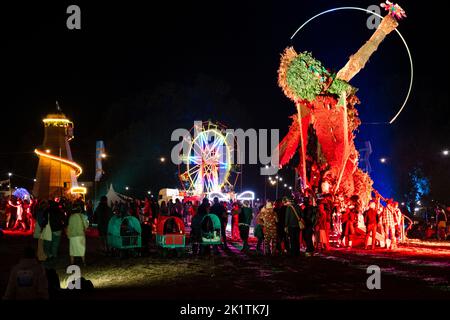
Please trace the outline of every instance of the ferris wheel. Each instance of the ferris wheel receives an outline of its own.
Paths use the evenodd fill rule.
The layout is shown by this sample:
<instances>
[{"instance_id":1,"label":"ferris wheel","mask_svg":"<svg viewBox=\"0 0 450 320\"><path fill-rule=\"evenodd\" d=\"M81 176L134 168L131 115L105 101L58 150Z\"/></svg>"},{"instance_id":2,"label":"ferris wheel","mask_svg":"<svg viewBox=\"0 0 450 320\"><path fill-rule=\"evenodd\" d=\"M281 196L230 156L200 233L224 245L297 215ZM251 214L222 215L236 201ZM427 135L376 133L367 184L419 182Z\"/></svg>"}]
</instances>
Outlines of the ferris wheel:
<instances>
[{"instance_id":1,"label":"ferris wheel","mask_svg":"<svg viewBox=\"0 0 450 320\"><path fill-rule=\"evenodd\" d=\"M235 138L227 135L225 126L209 121L203 121L195 124L190 131L190 135L184 139L189 143L188 151L183 155L181 155L182 162L179 166L179 178L184 188L188 194L195 195L208 194L212 192L229 192L233 190L240 173L240 166L232 165L233 159L237 159L235 146L237 145Z\"/></svg>"}]
</instances>

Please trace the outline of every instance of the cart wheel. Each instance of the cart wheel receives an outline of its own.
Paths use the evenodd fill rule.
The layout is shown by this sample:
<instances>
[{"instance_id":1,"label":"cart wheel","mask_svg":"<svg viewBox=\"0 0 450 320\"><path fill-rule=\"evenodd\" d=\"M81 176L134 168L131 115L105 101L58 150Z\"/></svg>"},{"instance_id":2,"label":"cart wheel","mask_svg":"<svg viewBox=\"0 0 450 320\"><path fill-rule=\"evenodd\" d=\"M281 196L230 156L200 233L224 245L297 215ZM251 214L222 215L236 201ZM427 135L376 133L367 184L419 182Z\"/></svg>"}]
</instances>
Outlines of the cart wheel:
<instances>
[{"instance_id":1,"label":"cart wheel","mask_svg":"<svg viewBox=\"0 0 450 320\"><path fill-rule=\"evenodd\" d=\"M126 256L126 251L124 250L120 250L119 253L119 258L121 259L125 259L127 255Z\"/></svg>"}]
</instances>

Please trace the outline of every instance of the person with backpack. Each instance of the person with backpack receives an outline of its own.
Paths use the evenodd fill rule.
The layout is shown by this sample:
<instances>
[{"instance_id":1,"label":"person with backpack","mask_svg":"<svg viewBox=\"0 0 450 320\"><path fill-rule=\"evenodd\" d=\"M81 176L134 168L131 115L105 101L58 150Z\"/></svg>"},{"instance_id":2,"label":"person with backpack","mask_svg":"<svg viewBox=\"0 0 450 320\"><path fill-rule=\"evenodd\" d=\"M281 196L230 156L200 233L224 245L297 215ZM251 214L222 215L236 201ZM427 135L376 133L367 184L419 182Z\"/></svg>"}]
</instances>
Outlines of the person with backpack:
<instances>
[{"instance_id":1,"label":"person with backpack","mask_svg":"<svg viewBox=\"0 0 450 320\"><path fill-rule=\"evenodd\" d=\"M289 242L290 256L296 257L300 255L300 233L302 225L303 225L300 208L295 203L291 202L288 198L284 198L283 202L286 207L285 220L285 231L289 238Z\"/></svg>"}]
</instances>

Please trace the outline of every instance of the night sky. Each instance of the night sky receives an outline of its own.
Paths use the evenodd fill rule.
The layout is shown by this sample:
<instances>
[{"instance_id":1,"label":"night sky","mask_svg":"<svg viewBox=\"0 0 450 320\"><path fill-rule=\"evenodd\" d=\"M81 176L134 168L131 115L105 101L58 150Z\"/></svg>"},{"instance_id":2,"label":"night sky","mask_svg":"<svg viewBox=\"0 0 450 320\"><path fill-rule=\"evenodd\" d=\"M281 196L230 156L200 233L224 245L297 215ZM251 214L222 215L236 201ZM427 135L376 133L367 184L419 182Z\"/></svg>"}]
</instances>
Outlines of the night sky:
<instances>
[{"instance_id":1,"label":"night sky","mask_svg":"<svg viewBox=\"0 0 450 320\"><path fill-rule=\"evenodd\" d=\"M59 101L63 111L75 124L75 138L71 143L74 159L85 168L79 181L92 181L95 167L95 140L104 139L109 159L104 163L106 172L102 185L113 183L120 192L128 185L131 193L140 194L147 190L157 191L162 187L178 187L177 167L169 162L162 164L158 161L161 156L169 157L172 146L170 135L175 128L190 128L195 120L211 120L223 122L230 128L279 128L284 136L290 123L288 117L295 112L294 104L284 96L277 84L277 70L281 53L286 46L293 45L298 52L308 50L328 68L338 71L347 60L373 33L366 28L367 15L361 12L339 12L321 17L309 25L291 42L290 37L303 22L320 11L339 6L357 6L366 8L376 1L296 1L173 1L138 3L129 2L94 4L90 0L50 4L38 2L2 5L1 29L2 33L2 133L0 157L0 174L6 179L7 172L14 172L13 185L30 187L39 161L32 151L43 141L42 117L55 110L55 100ZM356 141L359 148L369 139L374 150L371 159L375 186L383 195L400 199L408 190L408 172L415 167L421 167L431 182L432 198L445 203L450 203L450 157L442 157L441 150L450 148L449 101L449 64L447 48L448 32L444 10L429 11L418 1L399 2L409 15L398 27L410 46L414 62L415 76L413 91L406 108L393 125L383 124L391 119L403 102L409 82L409 64L406 51L399 37L393 33L383 42L366 67L350 82L359 89L361 126ZM264 192L264 178L258 175L259 166L247 166L243 170L243 188L255 190L262 199ZM82 30L67 30L66 25L66 9L71 3L81 6ZM281 175L293 185L293 171L287 167ZM268 187L270 198L274 196L273 187ZM381 156L388 158L385 164L380 163Z\"/></svg>"}]
</instances>

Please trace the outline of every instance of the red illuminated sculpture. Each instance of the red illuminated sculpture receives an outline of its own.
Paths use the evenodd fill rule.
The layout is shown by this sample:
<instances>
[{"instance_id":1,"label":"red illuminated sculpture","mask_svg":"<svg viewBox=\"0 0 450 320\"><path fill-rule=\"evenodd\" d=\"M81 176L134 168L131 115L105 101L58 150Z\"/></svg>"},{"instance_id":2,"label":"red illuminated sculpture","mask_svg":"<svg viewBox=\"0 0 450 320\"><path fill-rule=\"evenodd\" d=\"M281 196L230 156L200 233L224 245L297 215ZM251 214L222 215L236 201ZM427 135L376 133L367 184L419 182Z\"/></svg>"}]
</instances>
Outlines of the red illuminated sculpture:
<instances>
[{"instance_id":1,"label":"red illuminated sculpture","mask_svg":"<svg viewBox=\"0 0 450 320\"><path fill-rule=\"evenodd\" d=\"M349 60L345 66L335 75L330 72L308 52L298 53L291 47L286 48L282 55L278 75L278 82L285 95L295 103L297 110L297 114L293 115L289 132L279 145L280 166L286 165L298 150L300 161L297 170L302 182L302 191L309 189L316 193L342 194L346 199L358 194L360 200L363 205L367 204L371 196L373 180L358 167L359 154L355 147L354 134L360 123L356 106L360 102L356 94L357 89L350 85L349 81L364 67L369 58L376 50L385 37L398 26L398 19L406 15L399 6L387 2L384 6L389 13L382 21L373 35Z\"/></svg>"}]
</instances>

